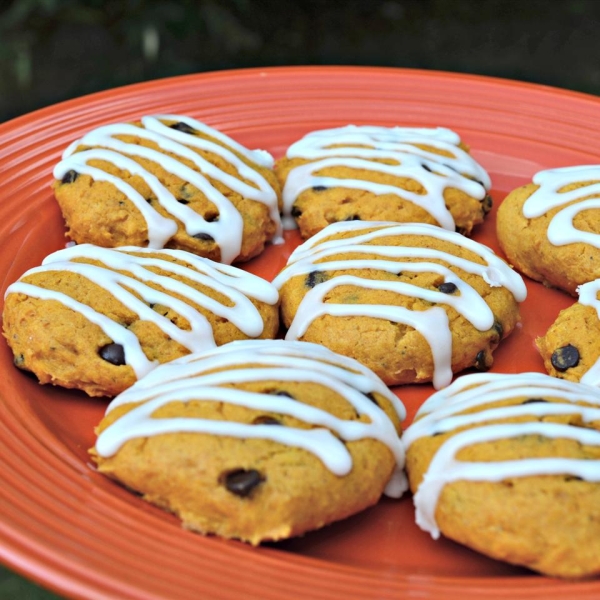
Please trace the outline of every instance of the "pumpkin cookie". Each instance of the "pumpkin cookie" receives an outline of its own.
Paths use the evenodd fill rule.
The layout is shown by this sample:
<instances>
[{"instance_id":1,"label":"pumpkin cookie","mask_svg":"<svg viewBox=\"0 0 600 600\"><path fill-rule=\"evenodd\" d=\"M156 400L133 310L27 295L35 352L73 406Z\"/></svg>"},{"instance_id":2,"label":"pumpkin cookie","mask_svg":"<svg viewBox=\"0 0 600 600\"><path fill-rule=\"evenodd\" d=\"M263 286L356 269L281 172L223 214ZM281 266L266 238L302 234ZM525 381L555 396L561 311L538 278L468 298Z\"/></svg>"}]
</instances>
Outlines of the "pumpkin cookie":
<instances>
[{"instance_id":1,"label":"pumpkin cookie","mask_svg":"<svg viewBox=\"0 0 600 600\"><path fill-rule=\"evenodd\" d=\"M595 280L578 287L579 301L560 312L557 318L544 335L535 341L544 361L545 368L551 376L596 386L600 386L600 302L597 297L600 290L600 280Z\"/></svg>"},{"instance_id":2,"label":"pumpkin cookie","mask_svg":"<svg viewBox=\"0 0 600 600\"><path fill-rule=\"evenodd\" d=\"M447 385L455 373L471 367L487 370L493 362L492 353L502 339L510 334L519 319L518 303L525 299L526 291L522 278L488 248L457 233L427 224L344 222L330 225L297 248L288 259L288 266L272 281L280 291L282 321L288 329L286 338L320 343L341 354L353 357L373 370L389 385L432 381L437 388Z\"/></svg>"},{"instance_id":3,"label":"pumpkin cookie","mask_svg":"<svg viewBox=\"0 0 600 600\"><path fill-rule=\"evenodd\" d=\"M403 451L399 436L405 410L395 395L372 373L359 364L319 346L297 342L252 340L231 343L202 355L190 355L161 366L112 401L97 431L99 437L91 454L101 472L143 495L144 499L178 515L187 529L255 543L297 536L353 514L377 502L383 491L397 498L406 488Z\"/></svg>"},{"instance_id":4,"label":"pumpkin cookie","mask_svg":"<svg viewBox=\"0 0 600 600\"><path fill-rule=\"evenodd\" d=\"M90 245L80 245L56 252L45 259L42 266L29 270L7 289L3 317L4 335L14 354L15 365L36 375L41 382L85 390L90 396L116 395L159 364L189 353L208 349L237 339L274 337L278 330L278 293L271 284L249 273L177 250L156 251L140 248L105 249Z\"/></svg>"},{"instance_id":5,"label":"pumpkin cookie","mask_svg":"<svg viewBox=\"0 0 600 600\"><path fill-rule=\"evenodd\" d=\"M139 122L107 125L92 131L69 147L54 170L54 192L66 222L69 236L78 243L90 243L105 247L132 245L159 249L165 247L185 250L226 264L247 260L259 254L269 240L280 238L279 185L272 170L273 158L265 151L250 151L219 131L189 117L174 115L144 116Z\"/></svg>"},{"instance_id":6,"label":"pumpkin cookie","mask_svg":"<svg viewBox=\"0 0 600 600\"><path fill-rule=\"evenodd\" d=\"M511 264L522 273L546 286L559 288L575 296L579 285L600 278L600 165L560 168L536 173L532 182L511 192L499 206L497 218L497 236L502 249Z\"/></svg>"},{"instance_id":7,"label":"pumpkin cookie","mask_svg":"<svg viewBox=\"0 0 600 600\"><path fill-rule=\"evenodd\" d=\"M435 538L441 534L496 559L527 567L552 577L581 578L600 574L600 392L590 386L559 380L540 373L526 373L518 375L480 374L463 376L447 388L431 396L420 408L412 425L405 430L406 466L415 504L417 524Z\"/></svg>"},{"instance_id":8,"label":"pumpkin cookie","mask_svg":"<svg viewBox=\"0 0 600 600\"><path fill-rule=\"evenodd\" d=\"M468 235L476 224L481 223L491 207L491 197L487 195L491 182L485 170L472 158L456 133L444 128L427 129L395 127L348 126L312 132L290 146L285 157L277 162L276 171L283 188L284 217L288 226L293 226L295 220L303 237L308 239L330 223L349 220L412 222L430 223Z\"/></svg>"}]
</instances>

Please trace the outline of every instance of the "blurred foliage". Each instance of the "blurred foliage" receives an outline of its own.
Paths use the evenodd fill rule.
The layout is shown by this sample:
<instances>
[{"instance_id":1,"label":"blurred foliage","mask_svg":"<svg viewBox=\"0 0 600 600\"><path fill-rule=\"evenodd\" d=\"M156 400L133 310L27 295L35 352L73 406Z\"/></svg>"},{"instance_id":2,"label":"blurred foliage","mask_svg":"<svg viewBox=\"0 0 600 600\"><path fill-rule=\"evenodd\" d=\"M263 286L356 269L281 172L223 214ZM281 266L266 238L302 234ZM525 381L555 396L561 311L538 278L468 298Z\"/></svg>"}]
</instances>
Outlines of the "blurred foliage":
<instances>
[{"instance_id":1,"label":"blurred foliage","mask_svg":"<svg viewBox=\"0 0 600 600\"><path fill-rule=\"evenodd\" d=\"M599 0L321 0L286 2L277 0L5 0L0 3L0 120L67 98L128 83L187 73L238 67L305 64L348 64L394 66L469 72L540 82L594 93L600 92L600 69L598 65L600 5Z\"/></svg>"},{"instance_id":2,"label":"blurred foliage","mask_svg":"<svg viewBox=\"0 0 600 600\"><path fill-rule=\"evenodd\" d=\"M4 568L0 568L0 600L60 600L58 596L22 578L15 575L9 570Z\"/></svg>"}]
</instances>

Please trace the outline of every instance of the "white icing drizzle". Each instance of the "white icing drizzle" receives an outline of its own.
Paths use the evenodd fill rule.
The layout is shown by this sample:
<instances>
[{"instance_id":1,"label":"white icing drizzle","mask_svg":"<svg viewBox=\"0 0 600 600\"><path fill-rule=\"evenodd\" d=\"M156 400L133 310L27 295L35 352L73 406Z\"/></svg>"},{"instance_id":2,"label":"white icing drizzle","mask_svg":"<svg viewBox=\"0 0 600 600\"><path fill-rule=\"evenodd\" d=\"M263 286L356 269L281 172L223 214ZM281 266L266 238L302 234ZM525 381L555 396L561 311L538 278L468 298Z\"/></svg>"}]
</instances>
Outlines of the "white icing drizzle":
<instances>
[{"instance_id":1,"label":"white icing drizzle","mask_svg":"<svg viewBox=\"0 0 600 600\"><path fill-rule=\"evenodd\" d=\"M600 209L600 165L589 165L559 168L539 172L533 176L533 183L539 186L524 203L522 211L524 216L529 219L537 218L556 208L567 205L556 213L550 222L547 232L547 237L550 243L556 246L560 246L575 243L586 243L600 250L600 235L596 233L583 231L574 227L573 220L578 214L586 210ZM592 184L565 192L558 192L562 188L574 182L597 181Z\"/></svg>"},{"instance_id":2,"label":"white icing drizzle","mask_svg":"<svg viewBox=\"0 0 600 600\"><path fill-rule=\"evenodd\" d=\"M132 201L147 222L149 248L163 248L177 230L175 219L181 222L190 236L202 233L210 235L220 247L222 263L230 263L239 255L242 243L243 220L239 212L229 199L210 183L208 176L241 195L269 206L270 218L277 224L276 243L282 242L277 194L264 177L245 163L231 151L217 143L182 132L165 125L162 121L171 120L184 123L190 127L218 139L255 163L269 167L274 162L268 153L248 150L227 136L192 118L176 115L156 115L142 117L142 128L129 123L113 124L97 128L70 145L63 154L63 160L54 168L54 177L61 180L70 169L88 175L95 180L110 182ZM197 188L215 205L219 213L219 219L210 222L178 200L159 180L132 157L143 158L160 164L162 168ZM88 164L92 160L101 160L112 164L122 170L143 178L171 219L163 217L130 185L119 178ZM215 153L232 165L237 171L239 178L225 172L202 157L194 149ZM118 135L129 135L155 143L158 150L134 143L127 143L117 139ZM191 161L199 171L187 166L166 153ZM90 149L77 152L79 146L95 146ZM248 179L250 185L240 178Z\"/></svg>"},{"instance_id":3,"label":"white icing drizzle","mask_svg":"<svg viewBox=\"0 0 600 600\"><path fill-rule=\"evenodd\" d=\"M474 444L528 435L575 440L581 444L600 446L600 432L594 429L542 421L532 421L512 423L497 423L492 421L528 416L541 419L546 416L578 414L584 423L600 420L600 391L589 386L558 379L539 373L526 373L515 375L485 373L462 376L448 387L430 396L416 413L418 418L404 432L403 441L406 451L418 438L451 431L461 427L471 427L456 433L441 445L431 462L414 497L417 524L435 538L439 538L440 532L435 519L435 511L439 497L445 485L459 480L480 481L499 481L509 478L543 475L572 475L588 481L600 482L600 460L559 458L529 458L489 462L469 462L456 459L460 450ZM549 399L549 401L488 408L469 414L458 414L483 405L516 397ZM591 407L576 403L585 402Z\"/></svg>"},{"instance_id":4,"label":"white icing drizzle","mask_svg":"<svg viewBox=\"0 0 600 600\"><path fill-rule=\"evenodd\" d=\"M404 271L437 273L444 278L444 282L455 284L459 293L449 294L434 290L428 290L405 282L381 281L350 275L335 276L316 285L305 294L286 335L286 339L300 339L317 318L324 315L341 316L370 316L409 325L423 335L431 349L434 366L433 384L437 389L448 385L452 378L451 360L452 340L446 311L438 306L425 311L415 311L391 305L340 304L324 301L327 294L336 287L348 285L372 289L379 289L451 306L481 332L494 326L494 315L484 299L473 288L447 267L430 261L436 258L470 273L479 275L491 286L505 286L519 303L526 298L526 289L523 279L490 249L459 234L426 224L405 224L356 221L332 224L299 246L289 258L287 266L272 282L278 290L294 276L317 270L323 272L342 270L376 269L390 273L399 273ZM428 236L447 241L467 249L483 259L481 264L430 248L368 244L378 239L398 235ZM351 254L378 255L382 258L346 259L320 261L336 255ZM353 237L324 241L328 237L344 231L356 233ZM402 262L403 258L419 259L419 262Z\"/></svg>"},{"instance_id":5,"label":"white icing drizzle","mask_svg":"<svg viewBox=\"0 0 600 600\"><path fill-rule=\"evenodd\" d=\"M109 249L83 244L63 249L48 256L41 265L26 272L21 279L35 273L63 271L73 272L92 281L109 292L142 320L152 322L166 334L191 352L203 351L215 346L213 331L207 318L188 303L175 297L174 293L231 322L245 335L253 338L262 334L264 323L258 310L252 303L250 298L273 305L278 302L278 292L270 283L250 273L178 250L164 250L159 253L187 262L190 266L180 265L156 256L150 256L155 250L133 247ZM146 358L135 335L125 327L64 293L45 289L20 280L8 287L6 294L21 293L37 298L55 300L78 312L101 328L107 336L124 348L126 364L132 367L139 379L157 365ZM200 285L206 286L231 300L233 306L229 307L203 294L196 289L170 276L158 275L151 268L159 269L173 275L184 277ZM152 303L169 307L188 321L190 330L182 330L168 319L151 308ZM76 260L85 259L101 261L103 267ZM149 283L158 285L166 291L154 289Z\"/></svg>"},{"instance_id":6,"label":"white icing drizzle","mask_svg":"<svg viewBox=\"0 0 600 600\"><path fill-rule=\"evenodd\" d=\"M491 184L488 174L470 155L459 147L460 139L456 133L444 128L427 129L417 128L362 126L350 126L312 132L290 146L286 154L287 158L301 158L313 161L294 168L289 173L283 190L284 226L290 229L296 227L291 214L292 205L302 192L315 186L332 187L342 187L367 191L376 195L391 194L400 196L425 210L445 229L455 230L455 221L445 205L443 195L446 188L456 188L477 199L483 199ZM415 180L424 188L425 194L417 194L396 186L379 184L361 179L343 178L315 175L319 170L336 166L372 171ZM427 145L452 154L445 156L420 148L416 144ZM393 166L377 161L390 159L399 162Z\"/></svg>"},{"instance_id":7,"label":"white icing drizzle","mask_svg":"<svg viewBox=\"0 0 600 600\"><path fill-rule=\"evenodd\" d=\"M404 461L403 447L392 422L382 409L364 395L375 392L386 397L392 404L401 420L405 418L404 406L376 375L356 361L336 354L319 345L302 342L285 342L281 340L246 340L233 342L203 354L191 354L159 367L113 400L107 409L107 413L124 404L140 404L118 419L99 435L95 448L100 456L112 456L129 440L168 433L195 432L237 437L269 439L280 443L303 448L317 456L325 466L338 476L345 476L352 468L351 456L341 440L352 441L367 438L377 439L388 447L396 459L396 468L385 494L398 498L408 487L403 471ZM254 425L197 418L152 418L153 412L172 401L188 402L193 400L224 402L294 417L315 427L307 430L280 425ZM360 414L368 415L369 423L340 419L325 411L284 396L246 391L227 386L253 381L285 381L318 383L341 395ZM249 362L258 367L248 367ZM216 369L226 370L211 373Z\"/></svg>"}]
</instances>

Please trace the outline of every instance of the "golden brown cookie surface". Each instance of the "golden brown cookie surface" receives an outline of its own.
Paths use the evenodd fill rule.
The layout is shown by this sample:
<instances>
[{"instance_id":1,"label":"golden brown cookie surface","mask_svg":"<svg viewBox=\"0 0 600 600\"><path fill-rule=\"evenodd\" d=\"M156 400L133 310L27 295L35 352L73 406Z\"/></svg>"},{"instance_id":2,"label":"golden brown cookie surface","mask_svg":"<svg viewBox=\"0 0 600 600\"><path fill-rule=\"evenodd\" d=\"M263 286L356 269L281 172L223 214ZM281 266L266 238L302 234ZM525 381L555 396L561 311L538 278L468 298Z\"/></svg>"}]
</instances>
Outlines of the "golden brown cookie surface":
<instances>
[{"instance_id":1,"label":"golden brown cookie surface","mask_svg":"<svg viewBox=\"0 0 600 600\"><path fill-rule=\"evenodd\" d=\"M461 377L449 387L431 396L423 405L403 438L407 453L406 466L417 512L417 523L435 538L441 534L494 558L530 568L550 576L570 578L588 577L600 574L600 391L589 386L559 380L537 372L517 375L480 374Z\"/></svg>"},{"instance_id":2,"label":"golden brown cookie surface","mask_svg":"<svg viewBox=\"0 0 600 600\"><path fill-rule=\"evenodd\" d=\"M299 247L291 256L286 268L272 281L280 291L282 321L288 329L286 339L299 339L322 344L342 354L355 358L372 369L389 385L433 381L436 387L442 387L450 382L453 373L471 367L485 370L492 365L492 353L502 338L510 334L519 318L518 304L526 295L523 279L489 249L461 235L432 225L383 223L348 222L331 225Z\"/></svg>"},{"instance_id":3,"label":"golden brown cookie surface","mask_svg":"<svg viewBox=\"0 0 600 600\"><path fill-rule=\"evenodd\" d=\"M550 170L537 173L532 182L513 191L505 198L499 207L497 217L497 234L499 243L509 262L525 275L548 286L559 288L575 296L578 285L600 278L600 166L583 166Z\"/></svg>"},{"instance_id":4,"label":"golden brown cookie surface","mask_svg":"<svg viewBox=\"0 0 600 600\"><path fill-rule=\"evenodd\" d=\"M304 239L310 237L331 223L350 220L412 222L430 223L467 234L482 221L491 208L491 199L486 193L491 184L487 173L468 153L457 134L445 128L430 129L364 126L348 126L334 129L316 131L308 134L289 148L285 157L276 162L276 173L283 187L284 214L290 224L295 220Z\"/></svg>"},{"instance_id":5,"label":"golden brown cookie surface","mask_svg":"<svg viewBox=\"0 0 600 600\"><path fill-rule=\"evenodd\" d=\"M30 270L8 288L3 315L4 335L13 352L16 366L34 373L41 382L81 389L94 396L118 394L157 365L191 352L210 348L233 340L257 337L273 338L278 330L278 293L271 284L238 268L224 265L177 250L156 251L140 248L105 249L90 245L80 245L54 253L46 258L42 266Z\"/></svg>"},{"instance_id":6,"label":"golden brown cookie surface","mask_svg":"<svg viewBox=\"0 0 600 600\"><path fill-rule=\"evenodd\" d=\"M68 148L54 171L54 191L68 228L68 235L78 243L91 243L105 247L133 245L158 249L165 247L185 250L224 263L244 261L262 252L266 243L279 235L279 185L272 169L272 158L265 152L248 150L224 134L190 117L174 115L144 116L140 122L108 125L91 131Z\"/></svg>"},{"instance_id":7,"label":"golden brown cookie surface","mask_svg":"<svg viewBox=\"0 0 600 600\"><path fill-rule=\"evenodd\" d=\"M98 429L98 439L92 455L102 473L141 493L145 499L177 514L187 529L255 543L295 536L343 518L376 503L385 488L390 495L399 496L406 487L399 433L405 410L396 397L372 373L354 361L335 355L323 347L297 342L256 340L230 343L204 355L190 355L158 368L114 400Z\"/></svg>"}]
</instances>

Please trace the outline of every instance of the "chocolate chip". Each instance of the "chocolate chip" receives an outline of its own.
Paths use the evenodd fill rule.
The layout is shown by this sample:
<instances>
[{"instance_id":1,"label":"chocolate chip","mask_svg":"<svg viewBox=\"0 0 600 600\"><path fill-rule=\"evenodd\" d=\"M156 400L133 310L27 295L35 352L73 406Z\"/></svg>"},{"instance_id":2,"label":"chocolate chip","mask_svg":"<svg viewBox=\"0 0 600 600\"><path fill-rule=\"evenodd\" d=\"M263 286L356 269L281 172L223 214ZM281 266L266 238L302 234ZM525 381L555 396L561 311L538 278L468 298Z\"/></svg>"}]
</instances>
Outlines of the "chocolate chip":
<instances>
[{"instance_id":1,"label":"chocolate chip","mask_svg":"<svg viewBox=\"0 0 600 600\"><path fill-rule=\"evenodd\" d=\"M99 353L100 357L106 361L112 364L117 366L121 366L126 364L125 360L124 347L120 344L114 343L110 343L100 348Z\"/></svg>"},{"instance_id":2,"label":"chocolate chip","mask_svg":"<svg viewBox=\"0 0 600 600\"><path fill-rule=\"evenodd\" d=\"M498 334L499 338L502 339L504 332L503 326L501 322L497 320L494 321L493 329L495 329Z\"/></svg>"},{"instance_id":3,"label":"chocolate chip","mask_svg":"<svg viewBox=\"0 0 600 600\"><path fill-rule=\"evenodd\" d=\"M530 398L528 399L523 401L521 404L526 405L524 404L543 403L548 403L548 401L542 398Z\"/></svg>"},{"instance_id":4,"label":"chocolate chip","mask_svg":"<svg viewBox=\"0 0 600 600\"><path fill-rule=\"evenodd\" d=\"M178 202L185 205L189 204L189 200L182 198L177 198L177 202Z\"/></svg>"},{"instance_id":5,"label":"chocolate chip","mask_svg":"<svg viewBox=\"0 0 600 600\"><path fill-rule=\"evenodd\" d=\"M474 365L477 370L482 371L488 371L489 367L486 361L487 356L485 351L481 350L476 356Z\"/></svg>"},{"instance_id":6,"label":"chocolate chip","mask_svg":"<svg viewBox=\"0 0 600 600\"><path fill-rule=\"evenodd\" d=\"M347 217L346 217L345 221L358 221L362 220L360 216L355 214Z\"/></svg>"},{"instance_id":7,"label":"chocolate chip","mask_svg":"<svg viewBox=\"0 0 600 600\"><path fill-rule=\"evenodd\" d=\"M297 218L301 216L303 212L294 205L291 210L291 216L295 218Z\"/></svg>"},{"instance_id":8,"label":"chocolate chip","mask_svg":"<svg viewBox=\"0 0 600 600\"><path fill-rule=\"evenodd\" d=\"M210 235L206 233L202 232L195 234L192 237L199 240L206 241L214 241L214 238Z\"/></svg>"},{"instance_id":9,"label":"chocolate chip","mask_svg":"<svg viewBox=\"0 0 600 600\"><path fill-rule=\"evenodd\" d=\"M271 417L267 415L263 415L256 417L252 422L253 424L258 425L262 424L269 425L281 425L281 422L277 419L273 417Z\"/></svg>"},{"instance_id":10,"label":"chocolate chip","mask_svg":"<svg viewBox=\"0 0 600 600\"><path fill-rule=\"evenodd\" d=\"M432 169L428 166L425 164L421 164L421 167L427 171L430 172L432 172Z\"/></svg>"},{"instance_id":11,"label":"chocolate chip","mask_svg":"<svg viewBox=\"0 0 600 600\"><path fill-rule=\"evenodd\" d=\"M78 173L74 170L70 170L65 173L65 174L61 180L62 183L65 184L73 183L77 178L78 177Z\"/></svg>"},{"instance_id":12,"label":"chocolate chip","mask_svg":"<svg viewBox=\"0 0 600 600\"><path fill-rule=\"evenodd\" d=\"M491 211L493 203L492 197L488 194L486 194L486 195L482 201L482 208L484 215L486 215Z\"/></svg>"},{"instance_id":13,"label":"chocolate chip","mask_svg":"<svg viewBox=\"0 0 600 600\"><path fill-rule=\"evenodd\" d=\"M465 235L467 230L465 228L456 226L455 229L456 233L458 233L461 235Z\"/></svg>"},{"instance_id":14,"label":"chocolate chip","mask_svg":"<svg viewBox=\"0 0 600 600\"><path fill-rule=\"evenodd\" d=\"M308 274L306 280L305 285L310 288L314 288L318 284L322 283L328 279L327 273L320 271L313 271Z\"/></svg>"},{"instance_id":15,"label":"chocolate chip","mask_svg":"<svg viewBox=\"0 0 600 600\"><path fill-rule=\"evenodd\" d=\"M291 399L295 399L293 395L290 393L286 391L282 390L271 390L266 393L277 396L286 397Z\"/></svg>"},{"instance_id":16,"label":"chocolate chip","mask_svg":"<svg viewBox=\"0 0 600 600\"><path fill-rule=\"evenodd\" d=\"M171 125L170 124L170 128L180 131L185 133L192 134L196 133L196 130L187 124L183 122L178 122Z\"/></svg>"},{"instance_id":17,"label":"chocolate chip","mask_svg":"<svg viewBox=\"0 0 600 600\"><path fill-rule=\"evenodd\" d=\"M580 358L579 351L573 345L569 344L554 351L551 357L551 362L555 369L561 372L578 365Z\"/></svg>"},{"instance_id":18,"label":"chocolate chip","mask_svg":"<svg viewBox=\"0 0 600 600\"><path fill-rule=\"evenodd\" d=\"M454 283L450 282L444 282L438 286L438 290L443 293L446 294L452 294L457 291L457 287Z\"/></svg>"},{"instance_id":19,"label":"chocolate chip","mask_svg":"<svg viewBox=\"0 0 600 600\"><path fill-rule=\"evenodd\" d=\"M242 497L247 497L264 479L259 471L252 469L248 470L244 469L236 469L238 470L230 471L222 476L222 481L227 489L227 490L236 495Z\"/></svg>"},{"instance_id":20,"label":"chocolate chip","mask_svg":"<svg viewBox=\"0 0 600 600\"><path fill-rule=\"evenodd\" d=\"M324 191L328 189L326 186L318 185L312 187L312 190L317 192Z\"/></svg>"},{"instance_id":21,"label":"chocolate chip","mask_svg":"<svg viewBox=\"0 0 600 600\"><path fill-rule=\"evenodd\" d=\"M219 221L220 215L217 213L212 213L208 214L204 217L207 222L214 222Z\"/></svg>"}]
</instances>

